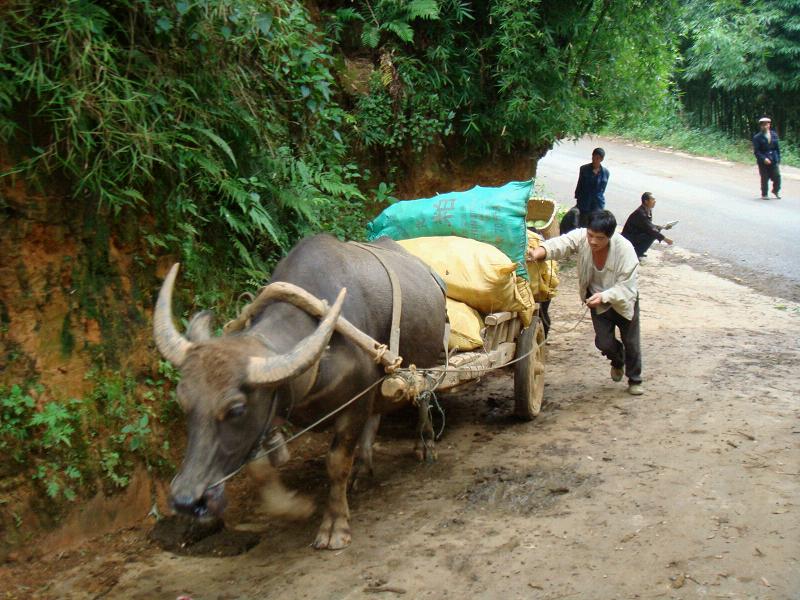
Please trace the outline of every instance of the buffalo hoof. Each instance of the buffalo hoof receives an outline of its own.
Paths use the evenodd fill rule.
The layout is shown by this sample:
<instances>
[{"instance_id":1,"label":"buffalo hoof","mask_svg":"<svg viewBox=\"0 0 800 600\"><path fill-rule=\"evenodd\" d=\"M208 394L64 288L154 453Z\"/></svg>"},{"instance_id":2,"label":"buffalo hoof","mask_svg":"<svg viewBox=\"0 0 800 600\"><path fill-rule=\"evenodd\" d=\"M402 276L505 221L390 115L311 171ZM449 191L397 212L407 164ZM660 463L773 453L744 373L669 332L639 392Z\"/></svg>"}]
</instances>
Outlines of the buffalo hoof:
<instances>
[{"instance_id":1,"label":"buffalo hoof","mask_svg":"<svg viewBox=\"0 0 800 600\"><path fill-rule=\"evenodd\" d=\"M368 483L374 478L374 472L372 466L360 460L358 460L354 466L353 469L350 482L350 490L355 491L368 487Z\"/></svg>"},{"instance_id":2,"label":"buffalo hoof","mask_svg":"<svg viewBox=\"0 0 800 600\"><path fill-rule=\"evenodd\" d=\"M272 517L285 520L300 521L308 519L315 512L315 504L310 498L294 491L290 491L278 486L265 486L261 492L261 498L262 502L258 511Z\"/></svg>"},{"instance_id":3,"label":"buffalo hoof","mask_svg":"<svg viewBox=\"0 0 800 600\"><path fill-rule=\"evenodd\" d=\"M352 539L348 520L343 518L338 518L332 521L326 518L321 526L313 545L314 549L320 549L337 550L342 549L350 545Z\"/></svg>"},{"instance_id":4,"label":"buffalo hoof","mask_svg":"<svg viewBox=\"0 0 800 600\"><path fill-rule=\"evenodd\" d=\"M415 447L415 455L418 461L431 464L437 461L438 455L435 446L432 441L424 444L418 443Z\"/></svg>"}]
</instances>

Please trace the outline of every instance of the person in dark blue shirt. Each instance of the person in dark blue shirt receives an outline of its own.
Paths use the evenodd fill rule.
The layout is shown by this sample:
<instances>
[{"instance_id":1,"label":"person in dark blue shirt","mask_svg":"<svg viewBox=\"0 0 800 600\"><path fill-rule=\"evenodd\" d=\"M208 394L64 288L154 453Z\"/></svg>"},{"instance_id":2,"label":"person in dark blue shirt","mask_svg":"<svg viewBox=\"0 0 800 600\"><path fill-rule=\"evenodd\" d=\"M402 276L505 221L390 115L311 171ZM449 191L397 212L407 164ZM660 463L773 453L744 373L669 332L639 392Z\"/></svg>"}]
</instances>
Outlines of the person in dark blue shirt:
<instances>
[{"instance_id":1,"label":"person in dark blue shirt","mask_svg":"<svg viewBox=\"0 0 800 600\"><path fill-rule=\"evenodd\" d=\"M780 157L779 141L777 133L771 130L771 118L763 117L759 119L760 131L752 139L754 153L757 160L761 184L761 199L768 199L768 182L772 180L772 192L776 198L780 199L781 178L779 169Z\"/></svg>"},{"instance_id":2,"label":"person in dark blue shirt","mask_svg":"<svg viewBox=\"0 0 800 600\"><path fill-rule=\"evenodd\" d=\"M591 162L580 167L578 180L575 192L576 205L580 214L579 223L581 227L586 227L591 213L599 210L603 210L605 206L604 194L609 178L609 171L601 165L605 156L605 151L600 147L593 149Z\"/></svg>"}]
</instances>

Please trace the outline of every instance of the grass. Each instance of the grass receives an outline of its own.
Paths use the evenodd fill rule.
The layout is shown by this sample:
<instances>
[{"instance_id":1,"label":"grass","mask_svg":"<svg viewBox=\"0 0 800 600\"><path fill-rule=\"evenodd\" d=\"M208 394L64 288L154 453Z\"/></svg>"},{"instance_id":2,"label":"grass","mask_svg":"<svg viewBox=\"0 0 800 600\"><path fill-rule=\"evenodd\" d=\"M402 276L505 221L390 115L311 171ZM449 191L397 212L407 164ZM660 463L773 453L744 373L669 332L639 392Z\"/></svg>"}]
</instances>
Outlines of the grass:
<instances>
[{"instance_id":1,"label":"grass","mask_svg":"<svg viewBox=\"0 0 800 600\"><path fill-rule=\"evenodd\" d=\"M693 154L718 158L744 163L751 163L755 161L750 140L736 139L716 130L708 128L692 128L677 122L655 125L644 125L627 128L610 127L600 132L605 135L611 135L643 143L687 152ZM800 147L781 141L781 164L800 168Z\"/></svg>"}]
</instances>

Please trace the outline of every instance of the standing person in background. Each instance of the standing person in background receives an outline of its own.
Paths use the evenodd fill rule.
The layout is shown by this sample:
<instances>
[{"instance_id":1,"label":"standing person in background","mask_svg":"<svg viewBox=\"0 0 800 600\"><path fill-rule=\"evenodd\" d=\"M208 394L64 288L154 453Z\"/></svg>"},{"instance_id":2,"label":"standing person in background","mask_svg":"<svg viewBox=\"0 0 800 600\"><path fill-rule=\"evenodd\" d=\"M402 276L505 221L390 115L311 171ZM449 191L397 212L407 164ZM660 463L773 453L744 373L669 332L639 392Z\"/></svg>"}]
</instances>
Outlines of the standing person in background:
<instances>
[{"instance_id":1,"label":"standing person in background","mask_svg":"<svg viewBox=\"0 0 800 600\"><path fill-rule=\"evenodd\" d=\"M633 395L643 395L638 284L638 261L633 247L628 240L619 235L614 235L617 223L613 214L605 209L591 213L587 229L576 229L568 233L545 241L538 247L528 249L527 259L531 261L550 259L558 260L577 252L578 291L582 302L590 308L595 334L595 345L611 362L610 376L613 381L620 381L626 374L628 379L628 392ZM620 332L620 340L614 335L617 328Z\"/></svg>"},{"instance_id":2,"label":"standing person in background","mask_svg":"<svg viewBox=\"0 0 800 600\"><path fill-rule=\"evenodd\" d=\"M575 193L576 204L580 214L579 221L579 227L587 227L589 220L589 215L595 211L603 210L605 206L604 194L609 178L609 170L601 165L605 156L605 151L598 147L593 150L590 163L580 166L579 175Z\"/></svg>"},{"instance_id":3,"label":"standing person in background","mask_svg":"<svg viewBox=\"0 0 800 600\"><path fill-rule=\"evenodd\" d=\"M759 121L760 131L752 139L754 154L757 160L761 184L761 199L768 199L768 181L772 180L772 194L780 200L781 177L779 168L780 156L779 142L777 133L771 130L771 119L763 116Z\"/></svg>"},{"instance_id":4,"label":"standing person in background","mask_svg":"<svg viewBox=\"0 0 800 600\"><path fill-rule=\"evenodd\" d=\"M641 197L641 205L630 214L623 228L621 235L630 241L634 248L638 258L642 258L655 240L663 241L669 245L673 245L673 240L663 235L660 231L671 228L671 223L663 227L654 224L652 220L652 211L656 203L656 199L651 192L645 192Z\"/></svg>"}]
</instances>

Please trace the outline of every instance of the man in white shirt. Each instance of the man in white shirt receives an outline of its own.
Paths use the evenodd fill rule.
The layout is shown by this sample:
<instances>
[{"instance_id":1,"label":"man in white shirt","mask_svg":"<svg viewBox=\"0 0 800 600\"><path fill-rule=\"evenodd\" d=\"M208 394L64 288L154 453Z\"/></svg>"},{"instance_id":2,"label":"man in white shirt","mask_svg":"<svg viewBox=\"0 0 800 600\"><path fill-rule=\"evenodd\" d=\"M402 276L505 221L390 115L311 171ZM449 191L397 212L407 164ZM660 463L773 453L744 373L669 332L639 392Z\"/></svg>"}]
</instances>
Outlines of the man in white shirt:
<instances>
[{"instance_id":1,"label":"man in white shirt","mask_svg":"<svg viewBox=\"0 0 800 600\"><path fill-rule=\"evenodd\" d=\"M634 395L643 394L638 291L638 272L639 262L632 244L620 235L614 235L617 223L613 214L605 209L592 213L587 228L576 229L568 233L546 241L539 247L528 251L528 260L540 261L546 258L558 260L577 252L578 288L581 301L590 307L595 334L595 345L611 362L611 379L619 382L625 373L628 379L628 392ZM614 329L619 329L621 339L616 338Z\"/></svg>"}]
</instances>

